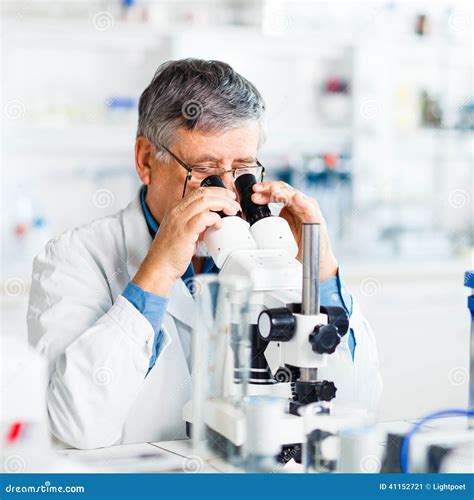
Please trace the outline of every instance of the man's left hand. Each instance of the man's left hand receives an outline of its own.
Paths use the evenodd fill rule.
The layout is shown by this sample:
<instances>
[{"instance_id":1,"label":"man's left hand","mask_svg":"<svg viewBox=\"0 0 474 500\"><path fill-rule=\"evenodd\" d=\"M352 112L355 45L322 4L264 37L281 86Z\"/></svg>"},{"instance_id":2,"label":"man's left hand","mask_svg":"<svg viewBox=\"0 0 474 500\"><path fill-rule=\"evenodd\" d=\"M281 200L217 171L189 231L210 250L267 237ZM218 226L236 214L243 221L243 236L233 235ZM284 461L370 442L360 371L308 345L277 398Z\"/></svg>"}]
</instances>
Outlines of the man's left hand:
<instances>
[{"instance_id":1,"label":"man's left hand","mask_svg":"<svg viewBox=\"0 0 474 500\"><path fill-rule=\"evenodd\" d=\"M299 248L297 259L302 261L302 223L320 223L321 227L320 258L320 279L323 281L335 275L338 269L338 264L331 247L326 224L322 213L316 200L309 197L282 181L270 181L255 184L253 188L254 192L252 199L256 204L283 203L284 205L279 215L287 221L292 231Z\"/></svg>"}]
</instances>

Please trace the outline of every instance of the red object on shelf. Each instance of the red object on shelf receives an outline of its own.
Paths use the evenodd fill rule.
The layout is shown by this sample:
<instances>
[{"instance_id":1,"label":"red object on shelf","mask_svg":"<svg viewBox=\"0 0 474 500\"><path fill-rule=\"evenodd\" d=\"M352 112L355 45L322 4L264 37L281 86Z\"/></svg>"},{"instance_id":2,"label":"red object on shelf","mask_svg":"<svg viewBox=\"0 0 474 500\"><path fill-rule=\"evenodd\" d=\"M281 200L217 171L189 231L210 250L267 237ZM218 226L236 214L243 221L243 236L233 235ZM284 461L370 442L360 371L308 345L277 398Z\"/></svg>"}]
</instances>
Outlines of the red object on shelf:
<instances>
[{"instance_id":1,"label":"red object on shelf","mask_svg":"<svg viewBox=\"0 0 474 500\"><path fill-rule=\"evenodd\" d=\"M13 423L12 423L8 431L7 436L7 442L12 443L19 439L25 424L21 422L15 422Z\"/></svg>"},{"instance_id":2,"label":"red object on shelf","mask_svg":"<svg viewBox=\"0 0 474 500\"><path fill-rule=\"evenodd\" d=\"M333 170L336 168L339 158L338 154L332 153L325 153L323 157L324 163L327 169Z\"/></svg>"},{"instance_id":3,"label":"red object on shelf","mask_svg":"<svg viewBox=\"0 0 474 500\"><path fill-rule=\"evenodd\" d=\"M328 78L325 83L324 87L326 92L329 93L347 93L349 88L348 82L342 79L335 77L331 78Z\"/></svg>"},{"instance_id":4,"label":"red object on shelf","mask_svg":"<svg viewBox=\"0 0 474 500\"><path fill-rule=\"evenodd\" d=\"M18 224L17 226L16 224L14 231L16 235L20 236L24 234L28 231L28 229L27 225L23 224Z\"/></svg>"}]
</instances>

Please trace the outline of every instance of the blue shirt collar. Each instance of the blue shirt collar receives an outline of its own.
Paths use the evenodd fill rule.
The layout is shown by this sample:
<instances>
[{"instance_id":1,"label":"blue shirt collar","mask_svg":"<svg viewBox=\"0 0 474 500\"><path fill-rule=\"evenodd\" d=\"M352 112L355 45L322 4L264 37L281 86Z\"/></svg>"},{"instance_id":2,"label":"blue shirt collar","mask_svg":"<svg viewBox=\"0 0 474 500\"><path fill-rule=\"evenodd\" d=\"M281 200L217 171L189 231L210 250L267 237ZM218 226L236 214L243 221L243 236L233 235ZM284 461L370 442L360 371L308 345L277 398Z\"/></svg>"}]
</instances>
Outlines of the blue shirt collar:
<instances>
[{"instance_id":1,"label":"blue shirt collar","mask_svg":"<svg viewBox=\"0 0 474 500\"><path fill-rule=\"evenodd\" d=\"M147 191L147 185L143 185L140 191L140 197L141 205L150 234L153 239L159 229L159 225L152 215L146 203L145 199Z\"/></svg>"}]
</instances>

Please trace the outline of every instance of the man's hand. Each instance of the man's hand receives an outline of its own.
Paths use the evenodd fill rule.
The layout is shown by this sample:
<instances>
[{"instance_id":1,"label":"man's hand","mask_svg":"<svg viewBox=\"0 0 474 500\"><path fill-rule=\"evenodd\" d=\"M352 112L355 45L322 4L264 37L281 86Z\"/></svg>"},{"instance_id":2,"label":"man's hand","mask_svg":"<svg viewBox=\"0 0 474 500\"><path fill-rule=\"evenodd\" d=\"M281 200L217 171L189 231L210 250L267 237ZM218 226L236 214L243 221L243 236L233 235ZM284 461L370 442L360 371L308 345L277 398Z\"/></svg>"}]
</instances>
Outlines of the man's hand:
<instances>
[{"instance_id":1,"label":"man's hand","mask_svg":"<svg viewBox=\"0 0 474 500\"><path fill-rule=\"evenodd\" d=\"M321 226L320 269L320 279L323 281L335 275L338 269L338 264L331 247L326 224L318 204L315 200L296 190L284 182L280 181L273 181L254 184L254 193L251 200L258 204L266 204L272 202L285 204L279 215L287 221L292 231L298 246L299 250L297 258L302 262L302 224L319 222Z\"/></svg>"},{"instance_id":2,"label":"man's hand","mask_svg":"<svg viewBox=\"0 0 474 500\"><path fill-rule=\"evenodd\" d=\"M145 290L163 296L168 295L175 281L184 274L194 254L201 235L209 227L219 228L222 224L220 216L214 212L221 211L229 215L234 215L240 210L240 206L235 200L236 196L233 191L218 187L209 187L198 189L188 194L176 205L167 212L160 224L159 230L153 241L148 253L132 281Z\"/></svg>"}]
</instances>

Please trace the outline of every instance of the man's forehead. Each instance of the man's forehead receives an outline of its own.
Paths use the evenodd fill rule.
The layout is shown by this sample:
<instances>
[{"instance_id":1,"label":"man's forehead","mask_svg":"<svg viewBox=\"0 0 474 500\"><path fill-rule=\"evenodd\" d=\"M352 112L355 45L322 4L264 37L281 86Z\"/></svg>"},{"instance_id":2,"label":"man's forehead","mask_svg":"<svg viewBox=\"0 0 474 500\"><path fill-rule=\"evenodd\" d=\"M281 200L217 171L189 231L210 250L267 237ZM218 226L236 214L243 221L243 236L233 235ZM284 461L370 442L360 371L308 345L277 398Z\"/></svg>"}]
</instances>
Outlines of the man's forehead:
<instances>
[{"instance_id":1,"label":"man's forehead","mask_svg":"<svg viewBox=\"0 0 474 500\"><path fill-rule=\"evenodd\" d=\"M231 154L221 155L203 154L201 155L190 155L189 160L195 163L213 162L223 162L230 159L235 162L239 162L243 163L254 162L256 161L256 155L248 155L244 156L238 155L236 156Z\"/></svg>"},{"instance_id":2,"label":"man's forehead","mask_svg":"<svg viewBox=\"0 0 474 500\"><path fill-rule=\"evenodd\" d=\"M259 133L257 125L253 123L245 126L229 130L215 134L196 131L180 131L177 143L177 149L185 156L187 161L195 163L211 162L215 163L224 162L255 162L258 146Z\"/></svg>"}]
</instances>

